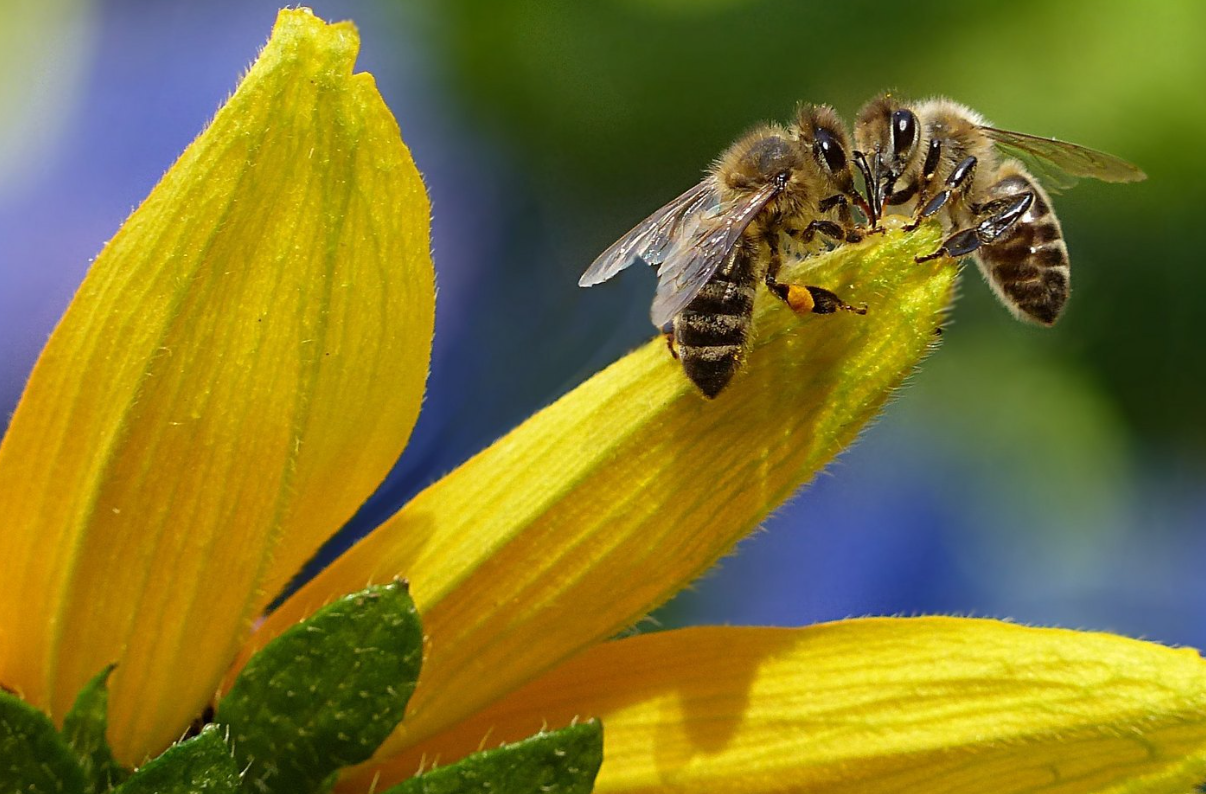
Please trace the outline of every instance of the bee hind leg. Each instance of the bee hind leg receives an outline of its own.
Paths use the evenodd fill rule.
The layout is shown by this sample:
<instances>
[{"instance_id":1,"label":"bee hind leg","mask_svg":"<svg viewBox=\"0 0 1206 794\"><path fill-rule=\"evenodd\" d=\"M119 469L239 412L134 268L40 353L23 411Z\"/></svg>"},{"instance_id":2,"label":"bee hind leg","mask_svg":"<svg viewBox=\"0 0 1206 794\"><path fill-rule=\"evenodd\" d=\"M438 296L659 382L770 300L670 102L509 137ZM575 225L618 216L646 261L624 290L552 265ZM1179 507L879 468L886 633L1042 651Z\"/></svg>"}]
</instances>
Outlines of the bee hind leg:
<instances>
[{"instance_id":1,"label":"bee hind leg","mask_svg":"<svg viewBox=\"0 0 1206 794\"><path fill-rule=\"evenodd\" d=\"M1034 200L1034 193L1024 192L1019 194L996 200L981 207L976 225L956 232L948 237L937 250L927 255L915 257L915 263L921 263L945 256L956 258L972 253L982 245L990 244L1008 232L1029 209Z\"/></svg>"},{"instance_id":2,"label":"bee hind leg","mask_svg":"<svg viewBox=\"0 0 1206 794\"><path fill-rule=\"evenodd\" d=\"M782 300L797 314L829 314L838 311L846 311L864 316L867 312L866 304L856 307L847 303L834 293L821 287L783 283L767 278L767 286L770 291Z\"/></svg>"},{"instance_id":3,"label":"bee hind leg","mask_svg":"<svg viewBox=\"0 0 1206 794\"><path fill-rule=\"evenodd\" d=\"M783 262L776 242L768 240L771 253L771 260L763 281L769 291L785 302L797 314L817 313L826 314L840 310L866 315L867 306L855 307L847 304L831 291L818 287L779 282L776 277ZM824 233L828 234L824 227L831 227L838 232L842 231L839 225L831 221L813 221L808 227L817 226Z\"/></svg>"},{"instance_id":4,"label":"bee hind leg","mask_svg":"<svg viewBox=\"0 0 1206 794\"><path fill-rule=\"evenodd\" d=\"M674 360L679 360L679 356L676 345L675 333L672 324L667 324L662 330L662 334L667 346L668 351Z\"/></svg>"}]
</instances>

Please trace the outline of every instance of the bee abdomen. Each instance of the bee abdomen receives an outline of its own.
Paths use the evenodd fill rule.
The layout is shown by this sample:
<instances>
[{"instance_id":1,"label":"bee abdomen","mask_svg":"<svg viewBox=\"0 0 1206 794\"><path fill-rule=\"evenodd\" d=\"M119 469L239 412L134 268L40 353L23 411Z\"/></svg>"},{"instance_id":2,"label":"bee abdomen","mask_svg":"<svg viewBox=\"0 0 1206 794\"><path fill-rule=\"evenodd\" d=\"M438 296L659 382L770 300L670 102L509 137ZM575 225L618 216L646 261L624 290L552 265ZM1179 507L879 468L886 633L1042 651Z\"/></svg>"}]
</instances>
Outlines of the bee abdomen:
<instances>
[{"instance_id":1,"label":"bee abdomen","mask_svg":"<svg viewBox=\"0 0 1206 794\"><path fill-rule=\"evenodd\" d=\"M744 345L721 345L700 347L680 348L680 356L685 373L707 398L714 398L728 385L741 363L744 352Z\"/></svg>"},{"instance_id":2,"label":"bee abdomen","mask_svg":"<svg viewBox=\"0 0 1206 794\"><path fill-rule=\"evenodd\" d=\"M725 388L741 364L749 337L755 289L752 274L740 273L722 274L710 281L674 321L675 340L678 346L680 359L686 375L710 399Z\"/></svg>"},{"instance_id":3,"label":"bee abdomen","mask_svg":"<svg viewBox=\"0 0 1206 794\"><path fill-rule=\"evenodd\" d=\"M1015 173L993 186L993 194L998 197L1030 190L1034 195L1033 204L1024 216L1001 238L981 247L977 253L984 273L994 288L1015 314L1046 325L1054 324L1069 297L1070 263L1061 228L1045 192L1029 175Z\"/></svg>"}]
</instances>

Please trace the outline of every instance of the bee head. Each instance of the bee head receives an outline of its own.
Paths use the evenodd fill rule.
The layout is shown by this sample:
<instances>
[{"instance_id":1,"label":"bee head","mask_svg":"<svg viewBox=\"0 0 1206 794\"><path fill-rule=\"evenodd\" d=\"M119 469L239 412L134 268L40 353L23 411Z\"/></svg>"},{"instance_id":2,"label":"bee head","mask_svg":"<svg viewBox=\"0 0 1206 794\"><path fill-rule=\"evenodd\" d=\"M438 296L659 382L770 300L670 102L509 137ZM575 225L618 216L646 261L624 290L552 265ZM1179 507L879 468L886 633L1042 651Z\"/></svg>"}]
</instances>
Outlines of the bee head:
<instances>
[{"instance_id":1,"label":"bee head","mask_svg":"<svg viewBox=\"0 0 1206 794\"><path fill-rule=\"evenodd\" d=\"M880 211L896 183L915 159L921 143L921 125L915 113L888 94L884 94L867 103L860 111L856 120L855 131L856 148L866 156L871 180L868 190L873 196L872 202Z\"/></svg>"},{"instance_id":2,"label":"bee head","mask_svg":"<svg viewBox=\"0 0 1206 794\"><path fill-rule=\"evenodd\" d=\"M821 174L830 183L830 187L835 193L853 194L853 178L848 154L851 150L850 141L844 126L834 110L830 106L801 105L797 114L797 132L801 145L816 163Z\"/></svg>"}]
</instances>

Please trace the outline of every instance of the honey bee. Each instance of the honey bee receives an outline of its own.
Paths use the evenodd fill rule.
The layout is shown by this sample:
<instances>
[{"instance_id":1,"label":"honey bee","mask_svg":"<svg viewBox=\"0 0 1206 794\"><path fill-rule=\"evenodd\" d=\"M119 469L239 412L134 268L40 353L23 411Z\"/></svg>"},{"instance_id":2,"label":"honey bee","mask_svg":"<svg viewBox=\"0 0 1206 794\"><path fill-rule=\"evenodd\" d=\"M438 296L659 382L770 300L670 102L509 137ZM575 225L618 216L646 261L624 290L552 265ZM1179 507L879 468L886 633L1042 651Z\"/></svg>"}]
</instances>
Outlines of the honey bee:
<instances>
[{"instance_id":1,"label":"honey bee","mask_svg":"<svg viewBox=\"0 0 1206 794\"><path fill-rule=\"evenodd\" d=\"M1070 186L1068 178L1087 177L1109 182L1133 182L1147 178L1139 168L1115 156L1067 142L999 129L989 125L976 111L941 97L910 106L885 93L866 104L856 118L855 141L872 211L872 224L887 206L899 206L914 216L908 230L934 215L945 218L950 234L936 251L917 258L918 263L942 256L973 256L986 281L1015 317L1050 326L1057 320L1069 295L1069 259L1061 228L1046 191L1021 161L1043 174L1052 188Z\"/></svg>"},{"instance_id":2,"label":"honey bee","mask_svg":"<svg viewBox=\"0 0 1206 794\"><path fill-rule=\"evenodd\" d=\"M769 290L799 314L847 311L864 314L825 288L778 282L785 244L811 245L818 234L834 242L858 239L859 231L850 207L870 212L865 200L855 189L850 163L848 134L836 113L827 106L801 105L793 126L763 125L751 130L722 153L701 181L659 209L600 254L578 281L584 288L607 280L639 260L657 268L658 284L650 315L654 326L665 331L688 377L708 399L721 393L741 365L748 344L757 282L762 280Z\"/></svg>"}]
</instances>

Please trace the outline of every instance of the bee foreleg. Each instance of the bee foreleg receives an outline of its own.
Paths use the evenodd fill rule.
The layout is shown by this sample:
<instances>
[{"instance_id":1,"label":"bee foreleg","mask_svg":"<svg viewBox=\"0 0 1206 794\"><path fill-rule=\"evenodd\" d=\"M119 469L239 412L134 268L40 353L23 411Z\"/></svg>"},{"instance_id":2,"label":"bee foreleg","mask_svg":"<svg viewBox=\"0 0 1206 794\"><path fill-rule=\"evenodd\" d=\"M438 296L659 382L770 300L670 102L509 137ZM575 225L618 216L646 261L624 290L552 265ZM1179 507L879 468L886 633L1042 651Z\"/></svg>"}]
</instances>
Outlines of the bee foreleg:
<instances>
[{"instance_id":1,"label":"bee foreleg","mask_svg":"<svg viewBox=\"0 0 1206 794\"><path fill-rule=\"evenodd\" d=\"M928 202L934 178L941 160L942 144L942 138L934 137L930 141L918 184L917 199L919 208Z\"/></svg>"},{"instance_id":2,"label":"bee foreleg","mask_svg":"<svg viewBox=\"0 0 1206 794\"><path fill-rule=\"evenodd\" d=\"M913 221L903 229L907 232L916 229L923 220L937 213L957 191L965 191L970 187L977 163L977 157L969 156L959 163L946 180L943 189L925 203L918 202L918 210ZM927 168L930 162L927 156ZM924 192L919 195L924 197Z\"/></svg>"},{"instance_id":3,"label":"bee foreleg","mask_svg":"<svg viewBox=\"0 0 1206 794\"><path fill-rule=\"evenodd\" d=\"M859 241L864 237L853 216L851 205L852 197L844 194L837 194L818 202L818 208L820 212L825 213L836 210L837 222L843 232L843 236L836 239L854 243ZM853 198L862 199L855 193Z\"/></svg>"},{"instance_id":4,"label":"bee foreleg","mask_svg":"<svg viewBox=\"0 0 1206 794\"><path fill-rule=\"evenodd\" d=\"M788 232L793 238L801 240L805 244L811 243L815 237L819 233L837 242L847 239L846 230L836 222L827 220L813 220L803 229L794 229Z\"/></svg>"},{"instance_id":5,"label":"bee foreleg","mask_svg":"<svg viewBox=\"0 0 1206 794\"><path fill-rule=\"evenodd\" d=\"M836 194L818 202L818 208L820 212L825 213L830 211L838 207L846 207L848 210L848 200L846 196L842 194Z\"/></svg>"},{"instance_id":6,"label":"bee foreleg","mask_svg":"<svg viewBox=\"0 0 1206 794\"><path fill-rule=\"evenodd\" d=\"M944 256L961 257L971 253L983 245L992 243L1010 230L1029 209L1034 199L1034 193L1024 192L1016 195L994 201L984 205L976 225L959 231L948 237L936 251L928 255L916 257L915 262L920 263Z\"/></svg>"}]
</instances>

